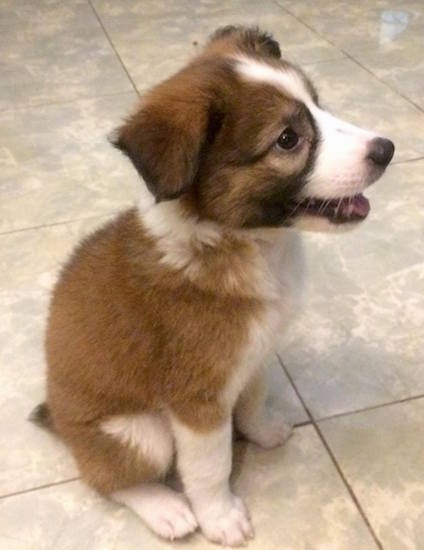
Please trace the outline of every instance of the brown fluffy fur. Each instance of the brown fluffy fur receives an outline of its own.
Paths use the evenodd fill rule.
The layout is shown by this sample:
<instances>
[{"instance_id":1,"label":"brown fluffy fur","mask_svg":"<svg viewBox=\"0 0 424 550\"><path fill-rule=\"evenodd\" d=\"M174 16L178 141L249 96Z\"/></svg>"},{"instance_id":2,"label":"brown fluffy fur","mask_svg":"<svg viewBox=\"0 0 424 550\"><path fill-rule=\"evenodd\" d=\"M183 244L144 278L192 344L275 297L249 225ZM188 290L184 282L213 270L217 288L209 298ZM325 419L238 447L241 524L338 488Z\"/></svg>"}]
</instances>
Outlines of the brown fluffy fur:
<instances>
[{"instance_id":1,"label":"brown fluffy fur","mask_svg":"<svg viewBox=\"0 0 424 550\"><path fill-rule=\"evenodd\" d=\"M213 258L212 275L199 283L190 283L184 275L159 266L160 255L140 224L135 210L130 210L83 242L63 271L52 298L46 341L48 367L48 402L55 428L73 449L83 476L101 491L108 491L143 479L145 475L137 476L140 466L134 467L135 455L124 461L117 445L109 436L98 434L97 423L115 414L126 414L168 408L185 422L199 430L212 429L227 412L218 407L218 399L245 339L250 317L260 314L261 306L255 297L223 290L220 282L226 271L228 257L239 256L241 270L245 269L246 258L252 251L236 243L226 243L230 250L223 249L221 258ZM109 460L111 468L102 468Z\"/></svg>"}]
</instances>

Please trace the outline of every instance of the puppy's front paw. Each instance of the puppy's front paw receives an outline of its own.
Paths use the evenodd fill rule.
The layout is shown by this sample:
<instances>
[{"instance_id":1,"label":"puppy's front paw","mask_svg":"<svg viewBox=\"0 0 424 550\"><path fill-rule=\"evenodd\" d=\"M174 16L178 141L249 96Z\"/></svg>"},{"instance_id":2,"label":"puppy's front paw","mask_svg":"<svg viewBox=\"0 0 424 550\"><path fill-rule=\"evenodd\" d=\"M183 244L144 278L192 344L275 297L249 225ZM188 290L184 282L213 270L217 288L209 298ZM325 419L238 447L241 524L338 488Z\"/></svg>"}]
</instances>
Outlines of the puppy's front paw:
<instances>
[{"instance_id":1,"label":"puppy's front paw","mask_svg":"<svg viewBox=\"0 0 424 550\"><path fill-rule=\"evenodd\" d=\"M205 536L211 541L225 546L234 547L246 545L247 541L255 536L250 520L248 512L242 500L232 494L232 499L230 508L224 507L213 510L213 508L208 512L197 516L200 526Z\"/></svg>"},{"instance_id":2,"label":"puppy's front paw","mask_svg":"<svg viewBox=\"0 0 424 550\"><path fill-rule=\"evenodd\" d=\"M290 436L293 430L292 426L285 422L283 412L277 409L266 408L260 420L250 427L245 435L248 440L266 449L269 449L283 444Z\"/></svg>"}]
</instances>

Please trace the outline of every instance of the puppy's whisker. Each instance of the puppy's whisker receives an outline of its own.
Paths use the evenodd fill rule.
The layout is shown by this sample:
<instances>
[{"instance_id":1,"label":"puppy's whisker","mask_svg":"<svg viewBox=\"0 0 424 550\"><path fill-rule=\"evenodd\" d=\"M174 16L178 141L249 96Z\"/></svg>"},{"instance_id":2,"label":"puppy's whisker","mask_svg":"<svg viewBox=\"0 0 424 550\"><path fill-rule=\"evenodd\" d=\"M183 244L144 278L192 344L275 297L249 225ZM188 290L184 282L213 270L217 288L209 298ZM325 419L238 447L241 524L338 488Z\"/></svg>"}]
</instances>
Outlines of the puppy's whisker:
<instances>
[{"instance_id":1,"label":"puppy's whisker","mask_svg":"<svg viewBox=\"0 0 424 550\"><path fill-rule=\"evenodd\" d=\"M314 199L310 198L308 201L307 206L306 204L305 212L307 212L311 204L313 203Z\"/></svg>"},{"instance_id":2,"label":"puppy's whisker","mask_svg":"<svg viewBox=\"0 0 424 550\"><path fill-rule=\"evenodd\" d=\"M294 208L290 213L290 215L292 215L297 212L301 205L301 204L299 201Z\"/></svg>"},{"instance_id":3,"label":"puppy's whisker","mask_svg":"<svg viewBox=\"0 0 424 550\"><path fill-rule=\"evenodd\" d=\"M335 216L336 218L339 212L339 210L343 201L343 198L340 198L337 205L335 212Z\"/></svg>"},{"instance_id":4,"label":"puppy's whisker","mask_svg":"<svg viewBox=\"0 0 424 550\"><path fill-rule=\"evenodd\" d=\"M321 205L318 210L318 213L320 213L326 210L327 207L331 201L331 199L324 201Z\"/></svg>"}]
</instances>

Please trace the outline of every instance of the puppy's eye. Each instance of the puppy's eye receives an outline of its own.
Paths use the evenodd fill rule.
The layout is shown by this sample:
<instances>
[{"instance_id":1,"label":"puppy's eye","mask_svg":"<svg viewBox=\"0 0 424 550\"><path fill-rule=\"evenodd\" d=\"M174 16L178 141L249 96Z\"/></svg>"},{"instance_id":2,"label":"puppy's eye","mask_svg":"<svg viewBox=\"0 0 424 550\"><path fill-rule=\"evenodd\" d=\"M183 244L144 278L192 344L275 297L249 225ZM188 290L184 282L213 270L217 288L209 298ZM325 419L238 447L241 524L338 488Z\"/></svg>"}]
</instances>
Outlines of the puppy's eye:
<instances>
[{"instance_id":1,"label":"puppy's eye","mask_svg":"<svg viewBox=\"0 0 424 550\"><path fill-rule=\"evenodd\" d=\"M297 146L299 142L299 136L292 128L288 127L282 132L277 141L279 147L284 150L290 150Z\"/></svg>"}]
</instances>

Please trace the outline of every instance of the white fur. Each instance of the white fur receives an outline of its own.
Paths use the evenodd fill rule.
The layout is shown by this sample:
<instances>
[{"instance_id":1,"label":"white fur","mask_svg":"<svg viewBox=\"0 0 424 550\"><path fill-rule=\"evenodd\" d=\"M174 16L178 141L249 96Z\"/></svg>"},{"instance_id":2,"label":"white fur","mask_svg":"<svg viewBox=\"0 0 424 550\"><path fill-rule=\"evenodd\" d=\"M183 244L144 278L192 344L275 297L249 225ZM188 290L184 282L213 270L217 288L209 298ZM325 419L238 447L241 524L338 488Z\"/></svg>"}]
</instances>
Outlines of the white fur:
<instances>
[{"instance_id":1,"label":"white fur","mask_svg":"<svg viewBox=\"0 0 424 550\"><path fill-rule=\"evenodd\" d=\"M147 230L148 234L156 239L156 245L162 254L162 262L177 270L185 270L188 276L195 276L197 272L197 266L193 254L194 248L200 246L212 246L217 243L221 236L221 232L217 224L205 221L199 222L196 218L185 213L182 209L178 200L167 201L156 203L146 200L146 190L144 190L144 196L139 209L143 225Z\"/></svg>"},{"instance_id":2,"label":"white fur","mask_svg":"<svg viewBox=\"0 0 424 550\"><path fill-rule=\"evenodd\" d=\"M164 475L169 468L173 458L174 448L173 438L170 428L169 422L165 416L159 413L146 413L140 414L115 416L106 420L101 423L101 430L105 433L113 437L123 445L127 445L139 451L145 459L157 469L158 473Z\"/></svg>"},{"instance_id":3,"label":"white fur","mask_svg":"<svg viewBox=\"0 0 424 550\"><path fill-rule=\"evenodd\" d=\"M292 431L292 427L285 422L284 408L284 403L279 392L275 395L275 389L271 389L270 384L273 380L270 375L271 369L267 369L267 371L261 371L250 381L249 385L243 392L238 400L233 414L235 426L248 440L264 448L271 448L282 444L290 435Z\"/></svg>"},{"instance_id":4,"label":"white fur","mask_svg":"<svg viewBox=\"0 0 424 550\"><path fill-rule=\"evenodd\" d=\"M283 410L266 406L263 410L261 415L257 417L257 423L252 423L249 434L250 440L261 446L263 448L273 448L283 444L291 435L294 427L285 421L285 411Z\"/></svg>"},{"instance_id":5,"label":"white fur","mask_svg":"<svg viewBox=\"0 0 424 550\"><path fill-rule=\"evenodd\" d=\"M197 522L191 510L186 498L181 494L159 483L143 483L137 486L118 491L111 495L113 500L130 508L144 521L149 528L161 537L171 540L182 537L196 530L197 526Z\"/></svg>"},{"instance_id":6,"label":"white fur","mask_svg":"<svg viewBox=\"0 0 424 550\"><path fill-rule=\"evenodd\" d=\"M156 200L154 196L149 190L146 185L144 181L140 181L140 193L138 205L138 212L142 215L151 209L155 204Z\"/></svg>"},{"instance_id":7,"label":"white fur","mask_svg":"<svg viewBox=\"0 0 424 550\"><path fill-rule=\"evenodd\" d=\"M237 68L240 74L249 79L261 82L266 82L274 86L283 90L294 98L301 101L307 105L313 102L309 92L302 77L294 67L285 67L281 69L277 69L269 65L256 60L244 57L238 57L239 64Z\"/></svg>"},{"instance_id":8,"label":"white fur","mask_svg":"<svg viewBox=\"0 0 424 550\"><path fill-rule=\"evenodd\" d=\"M376 135L339 119L312 104L308 106L320 129L321 141L313 171L310 176L308 183L303 190L304 196L323 199L347 197L362 192L380 173L372 171L372 165L366 160L368 144Z\"/></svg>"},{"instance_id":9,"label":"white fur","mask_svg":"<svg viewBox=\"0 0 424 550\"><path fill-rule=\"evenodd\" d=\"M266 449L273 448L283 444L289 438L292 433L292 426L285 421L285 415L282 409L271 407L264 402L262 407L258 407L255 414L251 415L247 418L243 418L241 413L238 416L238 427L246 438L250 441Z\"/></svg>"},{"instance_id":10,"label":"white fur","mask_svg":"<svg viewBox=\"0 0 424 550\"><path fill-rule=\"evenodd\" d=\"M243 57L239 57L238 71L242 76L252 80L265 82L279 88L295 99L303 102L309 110L317 123L321 137L316 162L308 183L303 189L303 196L321 199L328 199L352 196L361 192L380 175L373 168L366 160L368 142L377 136L373 133L343 121L318 107L311 96L301 75L292 67L283 67L279 69L258 61Z\"/></svg>"},{"instance_id":11,"label":"white fur","mask_svg":"<svg viewBox=\"0 0 424 550\"><path fill-rule=\"evenodd\" d=\"M184 484L185 490L202 531L209 540L228 546L238 546L245 543L247 539L253 537L253 532L247 512L242 502L230 492L229 477L231 472L232 438L232 425L230 416L224 425L206 433L200 433L191 429L174 417L171 421L176 442L178 471Z\"/></svg>"},{"instance_id":12,"label":"white fur","mask_svg":"<svg viewBox=\"0 0 424 550\"><path fill-rule=\"evenodd\" d=\"M257 279L258 298L263 301L263 309L259 317L251 319L247 344L240 352L240 357L227 384L222 397L223 402L230 408L234 406L237 399L250 380L265 363L266 359L275 348L277 339L281 337L294 315L295 311L299 309L303 283L303 252L301 246L300 236L295 231L281 230L272 232L271 240L262 239L264 232L247 232L246 238L254 239L258 248L257 269L250 274Z\"/></svg>"}]
</instances>

